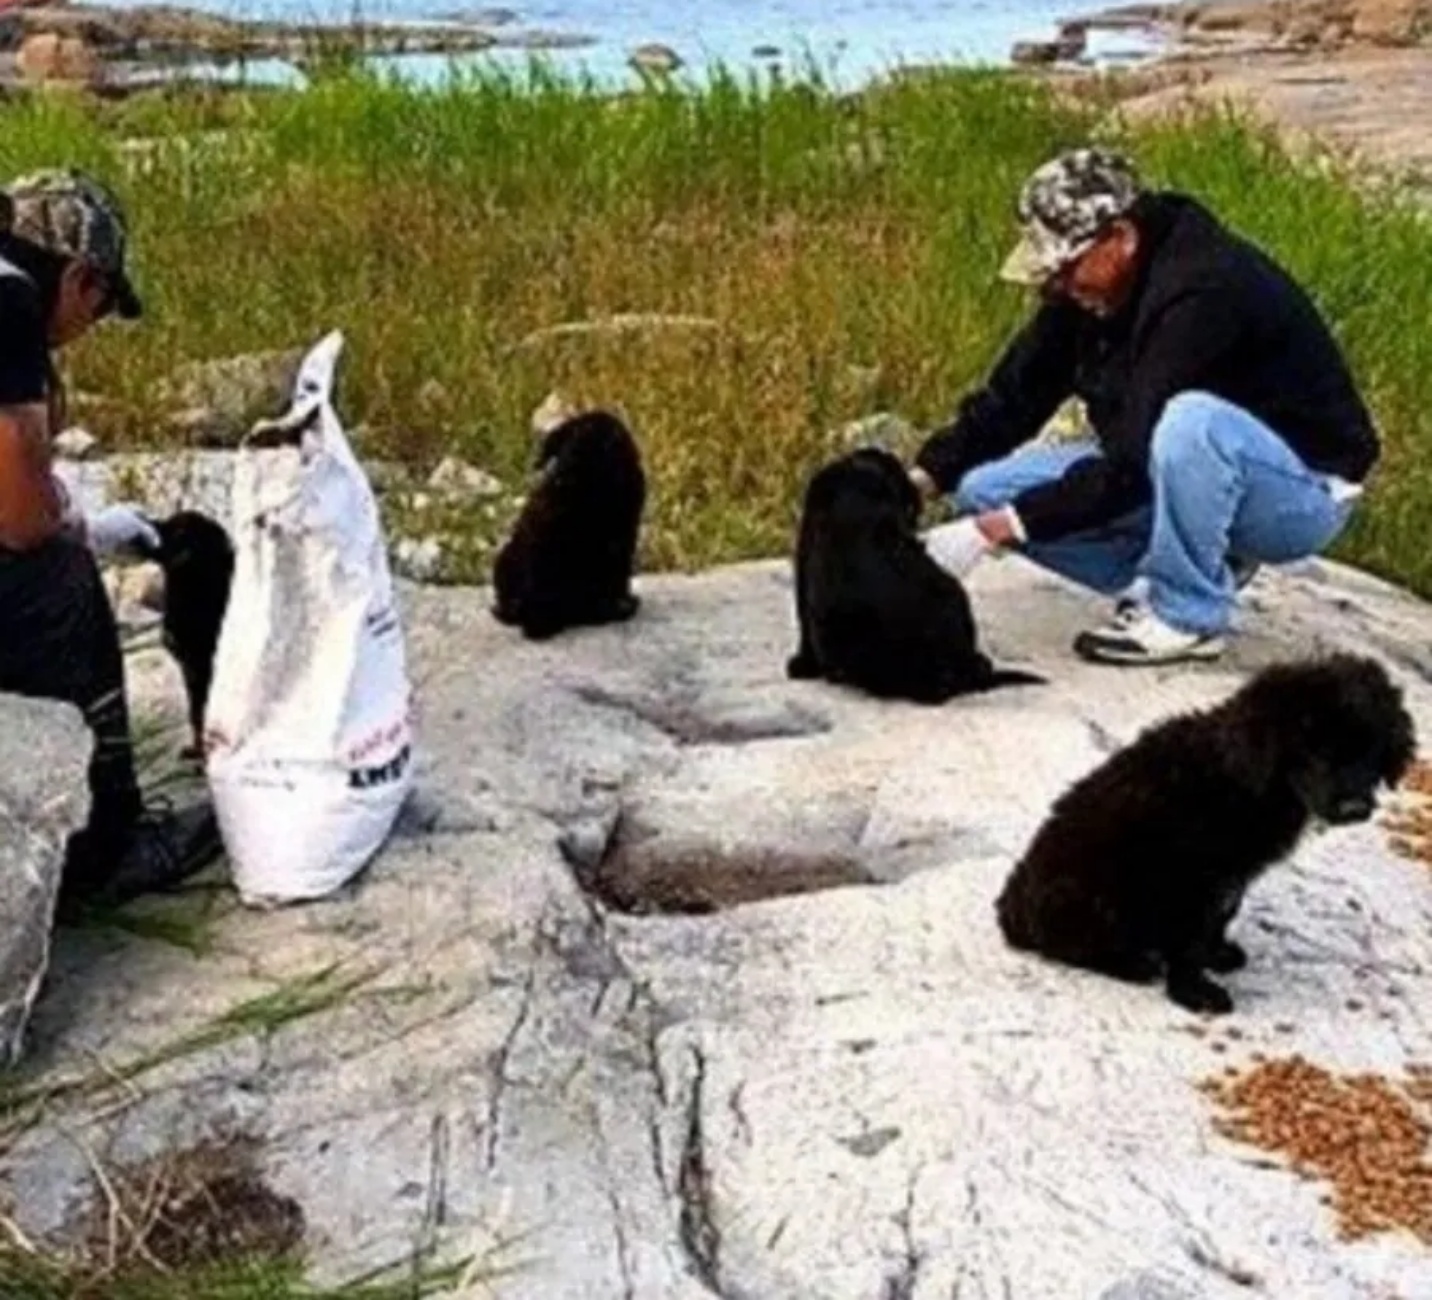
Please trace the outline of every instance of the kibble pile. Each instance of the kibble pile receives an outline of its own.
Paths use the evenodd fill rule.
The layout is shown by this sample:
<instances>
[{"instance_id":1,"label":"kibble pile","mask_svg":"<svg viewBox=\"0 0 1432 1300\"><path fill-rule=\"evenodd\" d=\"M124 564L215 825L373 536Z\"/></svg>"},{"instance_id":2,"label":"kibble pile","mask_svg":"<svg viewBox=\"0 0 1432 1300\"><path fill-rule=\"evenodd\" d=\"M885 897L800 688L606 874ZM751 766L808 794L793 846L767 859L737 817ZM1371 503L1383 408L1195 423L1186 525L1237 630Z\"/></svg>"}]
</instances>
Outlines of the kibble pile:
<instances>
[{"instance_id":1,"label":"kibble pile","mask_svg":"<svg viewBox=\"0 0 1432 1300\"><path fill-rule=\"evenodd\" d=\"M1205 1081L1202 1088L1224 1112L1214 1123L1221 1135L1279 1156L1301 1176L1325 1181L1332 1188L1324 1200L1336 1214L1340 1235L1346 1240L1402 1228L1432 1247L1432 1066L1414 1066L1402 1081L1375 1074L1336 1075L1298 1055L1272 1060L1257 1060L1248 1068L1229 1067L1223 1075Z\"/></svg>"},{"instance_id":2,"label":"kibble pile","mask_svg":"<svg viewBox=\"0 0 1432 1300\"><path fill-rule=\"evenodd\" d=\"M1383 819L1383 824L1389 833L1389 843L1396 853L1432 866L1432 764L1420 761L1413 765L1400 787L1403 798L1396 809Z\"/></svg>"}]
</instances>

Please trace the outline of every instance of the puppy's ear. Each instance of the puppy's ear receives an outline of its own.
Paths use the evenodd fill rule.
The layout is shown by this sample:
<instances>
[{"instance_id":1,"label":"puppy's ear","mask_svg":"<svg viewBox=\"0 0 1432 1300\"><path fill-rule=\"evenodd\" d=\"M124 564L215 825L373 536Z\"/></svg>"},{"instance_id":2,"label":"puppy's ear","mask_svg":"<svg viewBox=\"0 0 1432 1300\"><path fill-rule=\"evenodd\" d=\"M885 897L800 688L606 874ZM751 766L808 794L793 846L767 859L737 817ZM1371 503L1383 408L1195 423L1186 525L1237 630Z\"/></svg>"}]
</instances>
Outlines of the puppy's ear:
<instances>
[{"instance_id":1,"label":"puppy's ear","mask_svg":"<svg viewBox=\"0 0 1432 1300\"><path fill-rule=\"evenodd\" d=\"M1382 776L1388 786L1395 789L1415 761L1417 746L1414 721L1399 701L1385 739L1382 766Z\"/></svg>"}]
</instances>

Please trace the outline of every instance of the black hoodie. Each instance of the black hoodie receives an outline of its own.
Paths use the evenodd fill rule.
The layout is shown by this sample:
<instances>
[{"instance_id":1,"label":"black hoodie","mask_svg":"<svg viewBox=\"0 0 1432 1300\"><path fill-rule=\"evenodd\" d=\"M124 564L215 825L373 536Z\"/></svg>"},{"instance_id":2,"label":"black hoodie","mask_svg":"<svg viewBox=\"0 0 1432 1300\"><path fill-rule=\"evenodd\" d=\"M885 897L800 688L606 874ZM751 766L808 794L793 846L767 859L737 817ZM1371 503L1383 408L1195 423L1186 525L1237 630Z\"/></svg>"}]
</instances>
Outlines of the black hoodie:
<instances>
[{"instance_id":1,"label":"black hoodie","mask_svg":"<svg viewBox=\"0 0 1432 1300\"><path fill-rule=\"evenodd\" d=\"M1029 488L1012 501L1030 541L1050 540L1102 525L1150 501L1148 457L1153 430L1169 398L1189 390L1214 394L1247 410L1283 438L1311 469L1360 484L1378 457L1377 436L1344 357L1309 296L1268 256L1224 227L1206 208L1187 196L1158 192L1144 197L1131 215L1142 235L1141 265L1128 300L1115 315L1102 319L1066 301L1048 301L1013 340L984 387L962 400L955 422L930 436L915 459L945 493L953 490L968 470L1009 453L1035 436L1066 398L1081 397L1104 454L1077 461L1059 480Z\"/></svg>"}]
</instances>

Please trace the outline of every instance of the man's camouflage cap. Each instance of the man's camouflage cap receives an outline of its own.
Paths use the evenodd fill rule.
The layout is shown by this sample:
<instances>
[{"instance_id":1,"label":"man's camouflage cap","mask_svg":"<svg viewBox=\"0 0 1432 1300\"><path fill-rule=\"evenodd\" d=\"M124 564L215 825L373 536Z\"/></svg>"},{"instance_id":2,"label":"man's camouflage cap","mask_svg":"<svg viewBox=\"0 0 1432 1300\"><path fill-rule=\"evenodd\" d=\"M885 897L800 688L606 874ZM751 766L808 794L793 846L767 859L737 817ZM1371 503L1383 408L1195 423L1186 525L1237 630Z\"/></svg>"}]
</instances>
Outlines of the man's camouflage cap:
<instances>
[{"instance_id":1,"label":"man's camouflage cap","mask_svg":"<svg viewBox=\"0 0 1432 1300\"><path fill-rule=\"evenodd\" d=\"M49 169L30 173L11 182L0 194L0 228L38 247L62 256L85 260L109 278L116 314L131 319L140 316L143 307L128 277L125 266L128 232L122 209L114 195L93 177L74 169Z\"/></svg>"},{"instance_id":2,"label":"man's camouflage cap","mask_svg":"<svg viewBox=\"0 0 1432 1300\"><path fill-rule=\"evenodd\" d=\"M1036 170L1025 183L1018 198L1017 211L1023 236L1001 268L1001 278L1020 284L1041 285L1087 250L1111 221L1128 213L1143 192L1135 170L1129 159L1110 150L1093 146L1074 149L1059 155Z\"/></svg>"}]
</instances>

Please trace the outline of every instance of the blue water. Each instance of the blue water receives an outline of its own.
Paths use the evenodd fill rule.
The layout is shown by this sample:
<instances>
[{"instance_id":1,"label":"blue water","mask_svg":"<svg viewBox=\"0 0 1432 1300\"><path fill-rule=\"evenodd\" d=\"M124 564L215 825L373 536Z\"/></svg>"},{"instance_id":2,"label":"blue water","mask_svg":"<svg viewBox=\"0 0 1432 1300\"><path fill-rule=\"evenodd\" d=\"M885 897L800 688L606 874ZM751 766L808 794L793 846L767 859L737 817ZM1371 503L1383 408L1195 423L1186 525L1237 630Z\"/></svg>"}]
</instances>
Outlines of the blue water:
<instances>
[{"instance_id":1,"label":"blue water","mask_svg":"<svg viewBox=\"0 0 1432 1300\"><path fill-rule=\"evenodd\" d=\"M848 89L902 64L1005 64L1014 40L1052 36L1060 19L1081 13L1081 0L765 0L685 0L540 0L525 6L518 0L509 6L513 18L493 29L509 40L534 31L554 31L592 38L579 48L543 52L542 57L562 69L586 72L607 85L634 80L626 61L632 47L657 41L675 49L686 62L685 74L697 76L715 61L737 69L778 66L788 74L813 61L828 80ZM357 15L368 21L434 21L480 12L486 4L466 5L463 0L255 0L198 0L199 7L232 15L302 21L345 21ZM1151 39L1137 32L1091 33L1089 54L1099 63L1123 61L1152 51ZM415 57L392 61L405 72L424 78L441 74L449 59ZM526 63L530 52L516 45L461 59L457 62ZM781 52L776 59L754 55L758 46L773 46ZM250 67L248 74L274 75L275 69ZM100 0L124 7L128 0Z\"/></svg>"}]
</instances>

